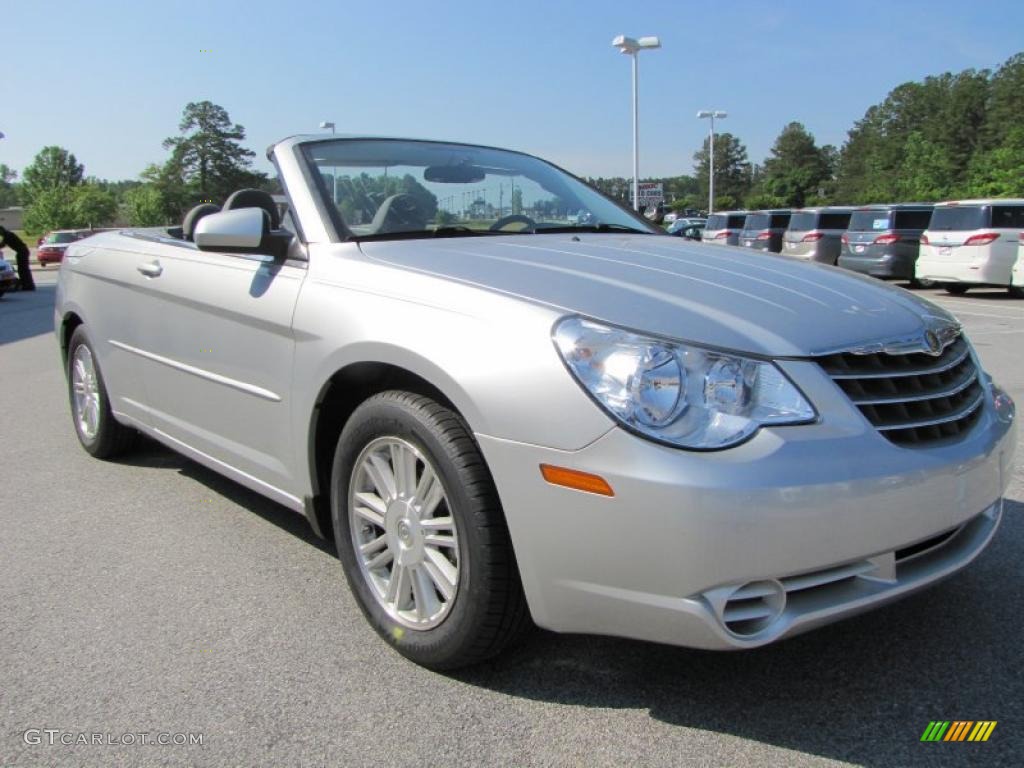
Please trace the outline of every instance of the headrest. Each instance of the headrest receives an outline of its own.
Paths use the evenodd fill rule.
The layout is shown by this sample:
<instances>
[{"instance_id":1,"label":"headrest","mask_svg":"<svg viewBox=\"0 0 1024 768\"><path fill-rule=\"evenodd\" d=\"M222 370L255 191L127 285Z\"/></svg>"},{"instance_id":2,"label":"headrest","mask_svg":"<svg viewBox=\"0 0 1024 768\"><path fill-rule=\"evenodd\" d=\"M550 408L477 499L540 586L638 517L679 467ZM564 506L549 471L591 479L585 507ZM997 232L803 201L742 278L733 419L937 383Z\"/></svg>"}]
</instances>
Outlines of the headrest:
<instances>
[{"instance_id":1,"label":"headrest","mask_svg":"<svg viewBox=\"0 0 1024 768\"><path fill-rule=\"evenodd\" d=\"M277 207L270 194L262 190L250 189L243 189L234 192L228 198L223 207L224 211L252 207L261 208L267 212L270 218L270 229L280 229L280 217Z\"/></svg>"},{"instance_id":2,"label":"headrest","mask_svg":"<svg viewBox=\"0 0 1024 768\"><path fill-rule=\"evenodd\" d=\"M185 215L182 225L182 232L184 239L192 241L196 225L202 218L210 214L220 212L221 209L210 203L203 203L194 207Z\"/></svg>"}]
</instances>

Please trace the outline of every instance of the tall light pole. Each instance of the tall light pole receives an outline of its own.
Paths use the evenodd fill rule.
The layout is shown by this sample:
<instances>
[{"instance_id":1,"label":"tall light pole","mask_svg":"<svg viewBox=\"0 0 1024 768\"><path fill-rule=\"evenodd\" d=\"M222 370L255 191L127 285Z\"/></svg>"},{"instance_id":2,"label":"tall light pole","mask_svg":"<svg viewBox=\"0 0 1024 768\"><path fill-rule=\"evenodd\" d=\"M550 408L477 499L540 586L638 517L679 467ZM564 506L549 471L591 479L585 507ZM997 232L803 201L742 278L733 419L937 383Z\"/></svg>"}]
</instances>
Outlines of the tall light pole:
<instances>
[{"instance_id":1,"label":"tall light pole","mask_svg":"<svg viewBox=\"0 0 1024 768\"><path fill-rule=\"evenodd\" d=\"M613 38L612 45L622 53L632 57L632 106L633 128L633 198L634 210L639 210L639 148L638 125L638 54L641 50L650 49L656 49L661 47L659 38L655 36L647 36L636 39L622 35Z\"/></svg>"},{"instance_id":2,"label":"tall light pole","mask_svg":"<svg viewBox=\"0 0 1024 768\"><path fill-rule=\"evenodd\" d=\"M333 188L332 193L332 203L337 206L337 169L335 165L332 169ZM330 129L333 136L335 133L335 123L330 121L323 121L318 125L322 129Z\"/></svg>"},{"instance_id":3,"label":"tall light pole","mask_svg":"<svg viewBox=\"0 0 1024 768\"><path fill-rule=\"evenodd\" d=\"M715 134L714 123L715 119L723 119L727 117L727 113L724 111L712 110L714 111L702 110L697 112L697 118L702 119L710 119L709 160L709 193L708 210L709 216L714 210L714 138Z\"/></svg>"}]
</instances>

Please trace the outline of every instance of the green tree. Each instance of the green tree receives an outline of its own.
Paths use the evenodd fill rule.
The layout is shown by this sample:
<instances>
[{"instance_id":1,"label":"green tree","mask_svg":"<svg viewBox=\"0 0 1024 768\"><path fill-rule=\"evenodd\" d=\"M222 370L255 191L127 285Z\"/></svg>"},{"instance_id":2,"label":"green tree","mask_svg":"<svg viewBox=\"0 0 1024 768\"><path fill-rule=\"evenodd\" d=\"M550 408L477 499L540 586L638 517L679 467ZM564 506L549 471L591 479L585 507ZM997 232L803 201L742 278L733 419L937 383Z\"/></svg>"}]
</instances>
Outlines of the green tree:
<instances>
[{"instance_id":1,"label":"green tree","mask_svg":"<svg viewBox=\"0 0 1024 768\"><path fill-rule=\"evenodd\" d=\"M715 144L715 176L716 210L722 209L718 202L719 196L732 198L735 205L749 194L752 183L752 168L747 156L747 150L741 141L729 132L716 135ZM702 208L707 208L707 195L709 175L709 139L705 139L702 148L694 154L696 177Z\"/></svg>"},{"instance_id":2,"label":"green tree","mask_svg":"<svg viewBox=\"0 0 1024 768\"><path fill-rule=\"evenodd\" d=\"M0 163L0 208L4 208L17 205L18 203L18 195L15 183L18 173L5 164Z\"/></svg>"},{"instance_id":3,"label":"green tree","mask_svg":"<svg viewBox=\"0 0 1024 768\"><path fill-rule=\"evenodd\" d=\"M973 197L1024 197L1024 128L1018 125L1012 127L1002 140L1001 145L976 155L970 168L968 186L966 194Z\"/></svg>"},{"instance_id":4,"label":"green tree","mask_svg":"<svg viewBox=\"0 0 1024 768\"><path fill-rule=\"evenodd\" d=\"M99 227L112 223L117 213L117 202L115 196L110 192L102 189L100 185L93 183L86 183L74 188L71 200L71 210L72 226L79 227Z\"/></svg>"},{"instance_id":5,"label":"green tree","mask_svg":"<svg viewBox=\"0 0 1024 768\"><path fill-rule=\"evenodd\" d=\"M759 185L766 197L780 201L782 206L803 207L810 196L816 194L818 190L830 176L828 158L821 148L817 147L813 137L800 122L792 122L785 126L777 138L763 167L763 176ZM748 207L753 204L747 201Z\"/></svg>"},{"instance_id":6,"label":"green tree","mask_svg":"<svg viewBox=\"0 0 1024 768\"><path fill-rule=\"evenodd\" d=\"M951 158L941 145L924 137L921 133L915 131L909 135L904 146L904 158L892 183L886 188L892 191L892 198L910 201L934 201L949 198L954 192L952 187L954 175Z\"/></svg>"},{"instance_id":7,"label":"green tree","mask_svg":"<svg viewBox=\"0 0 1024 768\"><path fill-rule=\"evenodd\" d=\"M159 190L154 184L145 184L129 190L124 194L122 205L123 215L130 225L143 227L156 226L166 223L168 219L165 208L165 202Z\"/></svg>"},{"instance_id":8,"label":"green tree","mask_svg":"<svg viewBox=\"0 0 1024 768\"><path fill-rule=\"evenodd\" d=\"M1021 122L1024 112L1024 53L1018 53L1006 61L993 75L990 81L989 98L982 134L981 151L990 151L1005 145L1010 135Z\"/></svg>"},{"instance_id":9,"label":"green tree","mask_svg":"<svg viewBox=\"0 0 1024 768\"><path fill-rule=\"evenodd\" d=\"M902 196L906 189L947 190L946 195L958 195L965 189L971 160L981 146L982 127L986 124L989 99L992 88L989 71L967 70L925 78L922 82L905 83L894 88L880 104L872 106L850 131L839 158L836 185L836 196L845 202L858 203L893 201ZM925 158L933 164L927 178L922 181L920 161Z\"/></svg>"},{"instance_id":10,"label":"green tree","mask_svg":"<svg viewBox=\"0 0 1024 768\"><path fill-rule=\"evenodd\" d=\"M25 231L32 234L40 234L55 229L71 228L75 226L74 201L74 190L69 186L59 186L54 188L37 191L32 202L26 209L23 224Z\"/></svg>"},{"instance_id":11,"label":"green tree","mask_svg":"<svg viewBox=\"0 0 1024 768\"><path fill-rule=\"evenodd\" d=\"M181 219L185 211L199 202L213 202L210 198L204 199L192 192L180 165L173 158L162 165L151 164L139 175L143 182L155 189L161 201L164 221L176 221Z\"/></svg>"},{"instance_id":12,"label":"green tree","mask_svg":"<svg viewBox=\"0 0 1024 768\"><path fill-rule=\"evenodd\" d=\"M239 124L233 124L225 108L208 101L187 103L179 126L180 136L167 138L163 143L164 149L171 149L171 157L163 171L165 186L170 187L179 181L187 192L183 197L180 193L181 189L167 190L172 194L164 194L165 203L174 206L184 197L193 203L203 200L211 200L219 204L232 192L243 187L262 187L268 183L267 175L251 170L251 163L255 153L240 144L245 138L245 129ZM178 210L172 212L176 219L188 206L187 202Z\"/></svg>"},{"instance_id":13,"label":"green tree","mask_svg":"<svg viewBox=\"0 0 1024 768\"><path fill-rule=\"evenodd\" d=\"M22 189L25 202L30 206L41 193L61 188L68 188L82 184L84 176L84 166L78 162L75 156L64 148L57 146L47 146L42 149L24 171Z\"/></svg>"},{"instance_id":14,"label":"green tree","mask_svg":"<svg viewBox=\"0 0 1024 768\"><path fill-rule=\"evenodd\" d=\"M753 193L747 197L744 203L745 207L751 210L759 210L785 207L790 204L786 199L767 193Z\"/></svg>"},{"instance_id":15,"label":"green tree","mask_svg":"<svg viewBox=\"0 0 1024 768\"><path fill-rule=\"evenodd\" d=\"M718 211L735 210L738 206L738 201L733 195L718 195L715 199L715 210Z\"/></svg>"}]
</instances>

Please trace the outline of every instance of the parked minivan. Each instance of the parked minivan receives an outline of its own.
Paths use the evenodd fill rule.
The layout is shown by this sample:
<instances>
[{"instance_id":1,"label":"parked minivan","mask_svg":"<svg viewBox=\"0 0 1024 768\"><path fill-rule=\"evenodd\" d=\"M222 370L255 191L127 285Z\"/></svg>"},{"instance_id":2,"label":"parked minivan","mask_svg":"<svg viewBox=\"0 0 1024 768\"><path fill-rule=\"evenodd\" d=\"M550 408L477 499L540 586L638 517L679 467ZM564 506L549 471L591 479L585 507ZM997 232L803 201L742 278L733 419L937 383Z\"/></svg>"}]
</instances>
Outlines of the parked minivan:
<instances>
[{"instance_id":1,"label":"parked minivan","mask_svg":"<svg viewBox=\"0 0 1024 768\"><path fill-rule=\"evenodd\" d=\"M843 235L838 265L843 268L884 279L905 279L919 285L927 285L932 281L923 281L915 279L915 265L918 259L921 235L928 226L935 205L927 203L903 203L868 206L854 210L847 232Z\"/></svg>"},{"instance_id":2,"label":"parked minivan","mask_svg":"<svg viewBox=\"0 0 1024 768\"><path fill-rule=\"evenodd\" d=\"M1018 254L1012 269L1011 278L1011 283L1014 288L1019 288L1024 289L1024 231L1019 233Z\"/></svg>"},{"instance_id":3,"label":"parked minivan","mask_svg":"<svg viewBox=\"0 0 1024 768\"><path fill-rule=\"evenodd\" d=\"M777 253L781 253L783 236L789 224L792 212L788 209L776 209L750 212L747 216L739 236L738 245Z\"/></svg>"},{"instance_id":4,"label":"parked minivan","mask_svg":"<svg viewBox=\"0 0 1024 768\"><path fill-rule=\"evenodd\" d=\"M737 245L740 231L743 227L748 211L728 211L709 214L701 239L705 243L724 245Z\"/></svg>"},{"instance_id":5,"label":"parked minivan","mask_svg":"<svg viewBox=\"0 0 1024 768\"><path fill-rule=\"evenodd\" d=\"M936 205L927 229L922 236L920 254L915 271L916 278L944 283L947 291L954 294L963 294L972 286L1007 287L1012 295L1024 298L1024 287L1011 285L1011 272L1017 257L1020 230L1024 229L1024 199L989 199L944 202Z\"/></svg>"},{"instance_id":6,"label":"parked minivan","mask_svg":"<svg viewBox=\"0 0 1024 768\"><path fill-rule=\"evenodd\" d=\"M827 207L801 209L793 212L789 225L783 237L783 254L828 264L835 265L840 253L841 237L848 227L853 209L848 207L831 206Z\"/></svg>"}]
</instances>

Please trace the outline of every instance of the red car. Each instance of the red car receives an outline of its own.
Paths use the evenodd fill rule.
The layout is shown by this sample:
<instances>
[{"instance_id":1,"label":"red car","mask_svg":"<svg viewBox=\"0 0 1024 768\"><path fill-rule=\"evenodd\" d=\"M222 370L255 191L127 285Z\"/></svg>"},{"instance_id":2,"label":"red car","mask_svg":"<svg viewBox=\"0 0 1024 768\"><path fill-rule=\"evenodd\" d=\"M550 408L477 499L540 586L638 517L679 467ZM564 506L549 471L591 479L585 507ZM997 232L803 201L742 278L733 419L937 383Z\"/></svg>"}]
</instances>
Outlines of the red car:
<instances>
[{"instance_id":1,"label":"red car","mask_svg":"<svg viewBox=\"0 0 1024 768\"><path fill-rule=\"evenodd\" d=\"M39 246L37 252L37 259L41 267L45 267L48 263L60 263L63 259L64 253L68 245L93 233L92 230L55 230L46 235Z\"/></svg>"}]
</instances>

